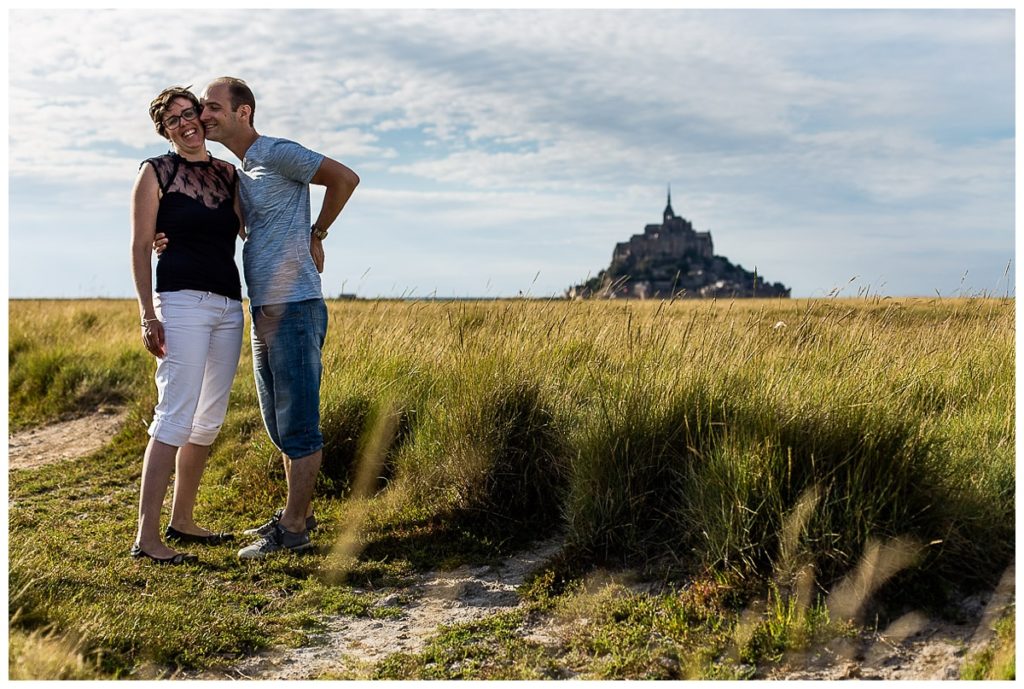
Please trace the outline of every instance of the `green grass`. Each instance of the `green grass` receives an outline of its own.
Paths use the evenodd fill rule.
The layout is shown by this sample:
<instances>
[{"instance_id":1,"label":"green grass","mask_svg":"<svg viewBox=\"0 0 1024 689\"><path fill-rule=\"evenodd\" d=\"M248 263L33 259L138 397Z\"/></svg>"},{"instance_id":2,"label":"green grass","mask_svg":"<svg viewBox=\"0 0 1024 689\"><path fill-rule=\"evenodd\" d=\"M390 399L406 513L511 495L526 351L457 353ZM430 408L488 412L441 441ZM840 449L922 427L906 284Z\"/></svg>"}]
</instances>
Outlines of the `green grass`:
<instances>
[{"instance_id":1,"label":"green grass","mask_svg":"<svg viewBox=\"0 0 1024 689\"><path fill-rule=\"evenodd\" d=\"M483 303L331 302L322 399L325 460L318 486L317 511L326 548L317 554L242 566L228 547L203 550L201 566L158 569L129 560L146 427L155 399L152 360L144 354L132 302L10 302L10 425L17 429L87 412L102 404L127 404L130 420L110 445L85 460L13 473L10 482L10 615L19 638L55 633L106 676L137 676L142 668L201 668L271 644L303 642L325 614L381 615L368 591L400 585L425 568L495 560L546 534L565 533L564 566L544 614L571 603L595 566L632 567L680 586L693 579L727 583L707 622L675 597L616 597L558 654L504 635L513 622L495 622L442 639L423 656L390 659L373 673L396 677L548 677L564 672L591 677L733 677L847 620L826 621L823 593L837 587L877 544L900 544L898 563L870 584L878 598L909 595L938 604L947 590L992 585L1012 556L1014 500L1014 326L1012 300L861 300L623 303L508 301ZM248 347L244 347L227 420L210 460L196 510L201 522L213 528L245 529L285 502L283 471L258 415ZM815 596L793 597L800 574L812 567ZM754 620L739 619L754 599L766 601ZM644 633L668 640L656 647L644 646ZM847 608L854 619L865 612L860 602Z\"/></svg>"},{"instance_id":2,"label":"green grass","mask_svg":"<svg viewBox=\"0 0 1024 689\"><path fill-rule=\"evenodd\" d=\"M141 345L141 332L137 325L137 308L126 301L10 301L9 358L9 423L12 431L93 410L102 405L117 405L139 399L152 379L147 379L151 358Z\"/></svg>"},{"instance_id":3,"label":"green grass","mask_svg":"<svg viewBox=\"0 0 1024 689\"><path fill-rule=\"evenodd\" d=\"M995 635L990 644L981 651L966 660L961 670L961 679L972 680L1015 680L1015 627L1014 606L1011 606L997 622L994 627Z\"/></svg>"},{"instance_id":4,"label":"green grass","mask_svg":"<svg viewBox=\"0 0 1024 689\"><path fill-rule=\"evenodd\" d=\"M423 651L415 654L400 653L392 654L378 663L368 677L355 674L340 678L458 680L462 679L485 680L514 680L559 678L561 671L547 650L539 644L525 640L518 632L527 613L520 611L512 611L491 616L480 621L444 627L427 645Z\"/></svg>"}]
</instances>

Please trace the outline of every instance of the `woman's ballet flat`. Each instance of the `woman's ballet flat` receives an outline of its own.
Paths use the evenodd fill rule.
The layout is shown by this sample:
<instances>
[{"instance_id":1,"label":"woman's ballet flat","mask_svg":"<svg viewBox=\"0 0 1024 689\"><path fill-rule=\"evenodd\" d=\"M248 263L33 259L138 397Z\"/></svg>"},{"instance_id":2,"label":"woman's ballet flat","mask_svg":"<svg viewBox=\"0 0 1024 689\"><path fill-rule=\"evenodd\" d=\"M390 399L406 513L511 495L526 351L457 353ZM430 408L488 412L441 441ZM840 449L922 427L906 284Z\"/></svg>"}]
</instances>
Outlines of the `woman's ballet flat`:
<instances>
[{"instance_id":1,"label":"woman's ballet flat","mask_svg":"<svg viewBox=\"0 0 1024 689\"><path fill-rule=\"evenodd\" d=\"M234 540L234 535L226 532L203 535L190 534L179 531L168 525L165 532L165 538L173 540L182 543L186 543L208 545L218 545Z\"/></svg>"},{"instance_id":2,"label":"woman's ballet flat","mask_svg":"<svg viewBox=\"0 0 1024 689\"><path fill-rule=\"evenodd\" d=\"M176 565L199 562L197 555L186 553L178 553L171 557L167 558L158 558L143 551L139 545L135 543L130 551L130 555L134 558L147 558L155 563L167 565Z\"/></svg>"}]
</instances>

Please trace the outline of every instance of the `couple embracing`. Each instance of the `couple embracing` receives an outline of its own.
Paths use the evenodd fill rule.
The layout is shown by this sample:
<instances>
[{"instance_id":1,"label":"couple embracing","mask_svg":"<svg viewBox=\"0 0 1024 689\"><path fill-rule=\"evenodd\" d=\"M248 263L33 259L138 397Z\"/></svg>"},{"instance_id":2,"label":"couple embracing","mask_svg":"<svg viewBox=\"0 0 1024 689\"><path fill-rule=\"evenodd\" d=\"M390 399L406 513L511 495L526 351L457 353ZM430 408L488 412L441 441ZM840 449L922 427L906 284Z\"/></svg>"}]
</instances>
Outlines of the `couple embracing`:
<instances>
[{"instance_id":1,"label":"couple embracing","mask_svg":"<svg viewBox=\"0 0 1024 689\"><path fill-rule=\"evenodd\" d=\"M256 388L265 429L282 455L287 483L287 502L263 524L245 531L254 541L237 552L242 559L260 558L279 551L299 552L312 548L309 533L316 525L311 499L322 459L319 406L323 345L327 328L327 310L322 296L323 238L359 183L359 177L345 165L289 140L259 135L254 127L255 98L244 80L224 76L211 82L198 97L181 86L165 89L149 106L156 132L170 141L171 152L142 162L132 194L132 271L139 303L143 345L157 358L156 381L158 395L142 469L138 528L131 555L164 564L182 564L199 558L166 545L160 535L160 514L172 473L175 477L171 517L163 536L171 543L216 545L233 540L233 534L212 532L195 524L193 510L202 473L227 411L229 393L240 356L243 322L240 279L234 260L235 238L243 238L243 264L252 318L251 341ZM208 154L206 139L223 143L241 162L240 169ZM327 187L319 216L311 223L310 183ZM159 251L154 286L150 254L155 244Z\"/></svg>"}]
</instances>

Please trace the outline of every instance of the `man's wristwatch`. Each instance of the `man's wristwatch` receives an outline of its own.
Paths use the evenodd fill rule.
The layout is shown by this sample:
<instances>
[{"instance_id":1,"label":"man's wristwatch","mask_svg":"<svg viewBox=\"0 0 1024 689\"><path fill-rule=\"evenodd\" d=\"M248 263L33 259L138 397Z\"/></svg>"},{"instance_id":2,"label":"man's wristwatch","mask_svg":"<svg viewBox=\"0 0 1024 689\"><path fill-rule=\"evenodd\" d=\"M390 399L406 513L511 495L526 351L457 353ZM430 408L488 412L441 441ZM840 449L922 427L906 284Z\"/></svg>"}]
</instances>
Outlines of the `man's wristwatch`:
<instances>
[{"instance_id":1,"label":"man's wristwatch","mask_svg":"<svg viewBox=\"0 0 1024 689\"><path fill-rule=\"evenodd\" d=\"M328 236L328 230L319 228L317 224L313 223L311 226L311 234L321 241Z\"/></svg>"}]
</instances>

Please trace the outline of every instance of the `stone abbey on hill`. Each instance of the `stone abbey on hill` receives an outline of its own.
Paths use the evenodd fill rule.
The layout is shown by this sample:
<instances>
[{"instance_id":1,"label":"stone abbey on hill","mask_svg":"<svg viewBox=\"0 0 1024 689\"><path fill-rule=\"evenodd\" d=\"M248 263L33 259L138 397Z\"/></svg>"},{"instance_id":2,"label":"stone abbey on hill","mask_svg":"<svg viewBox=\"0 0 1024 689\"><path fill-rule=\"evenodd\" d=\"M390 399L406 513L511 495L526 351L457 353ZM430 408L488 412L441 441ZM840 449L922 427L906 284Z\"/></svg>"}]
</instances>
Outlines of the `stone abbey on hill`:
<instances>
[{"instance_id":1,"label":"stone abbey on hill","mask_svg":"<svg viewBox=\"0 0 1024 689\"><path fill-rule=\"evenodd\" d=\"M758 275L730 262L726 257L714 255L711 232L696 232L689 221L675 214L671 205L671 190L661 224L647 224L642 234L633 235L629 241L618 243L614 250L610 266L582 284L568 288L567 297L574 298L666 298L673 296L688 298L748 298L789 297L791 291L781 283L767 283Z\"/></svg>"}]
</instances>

